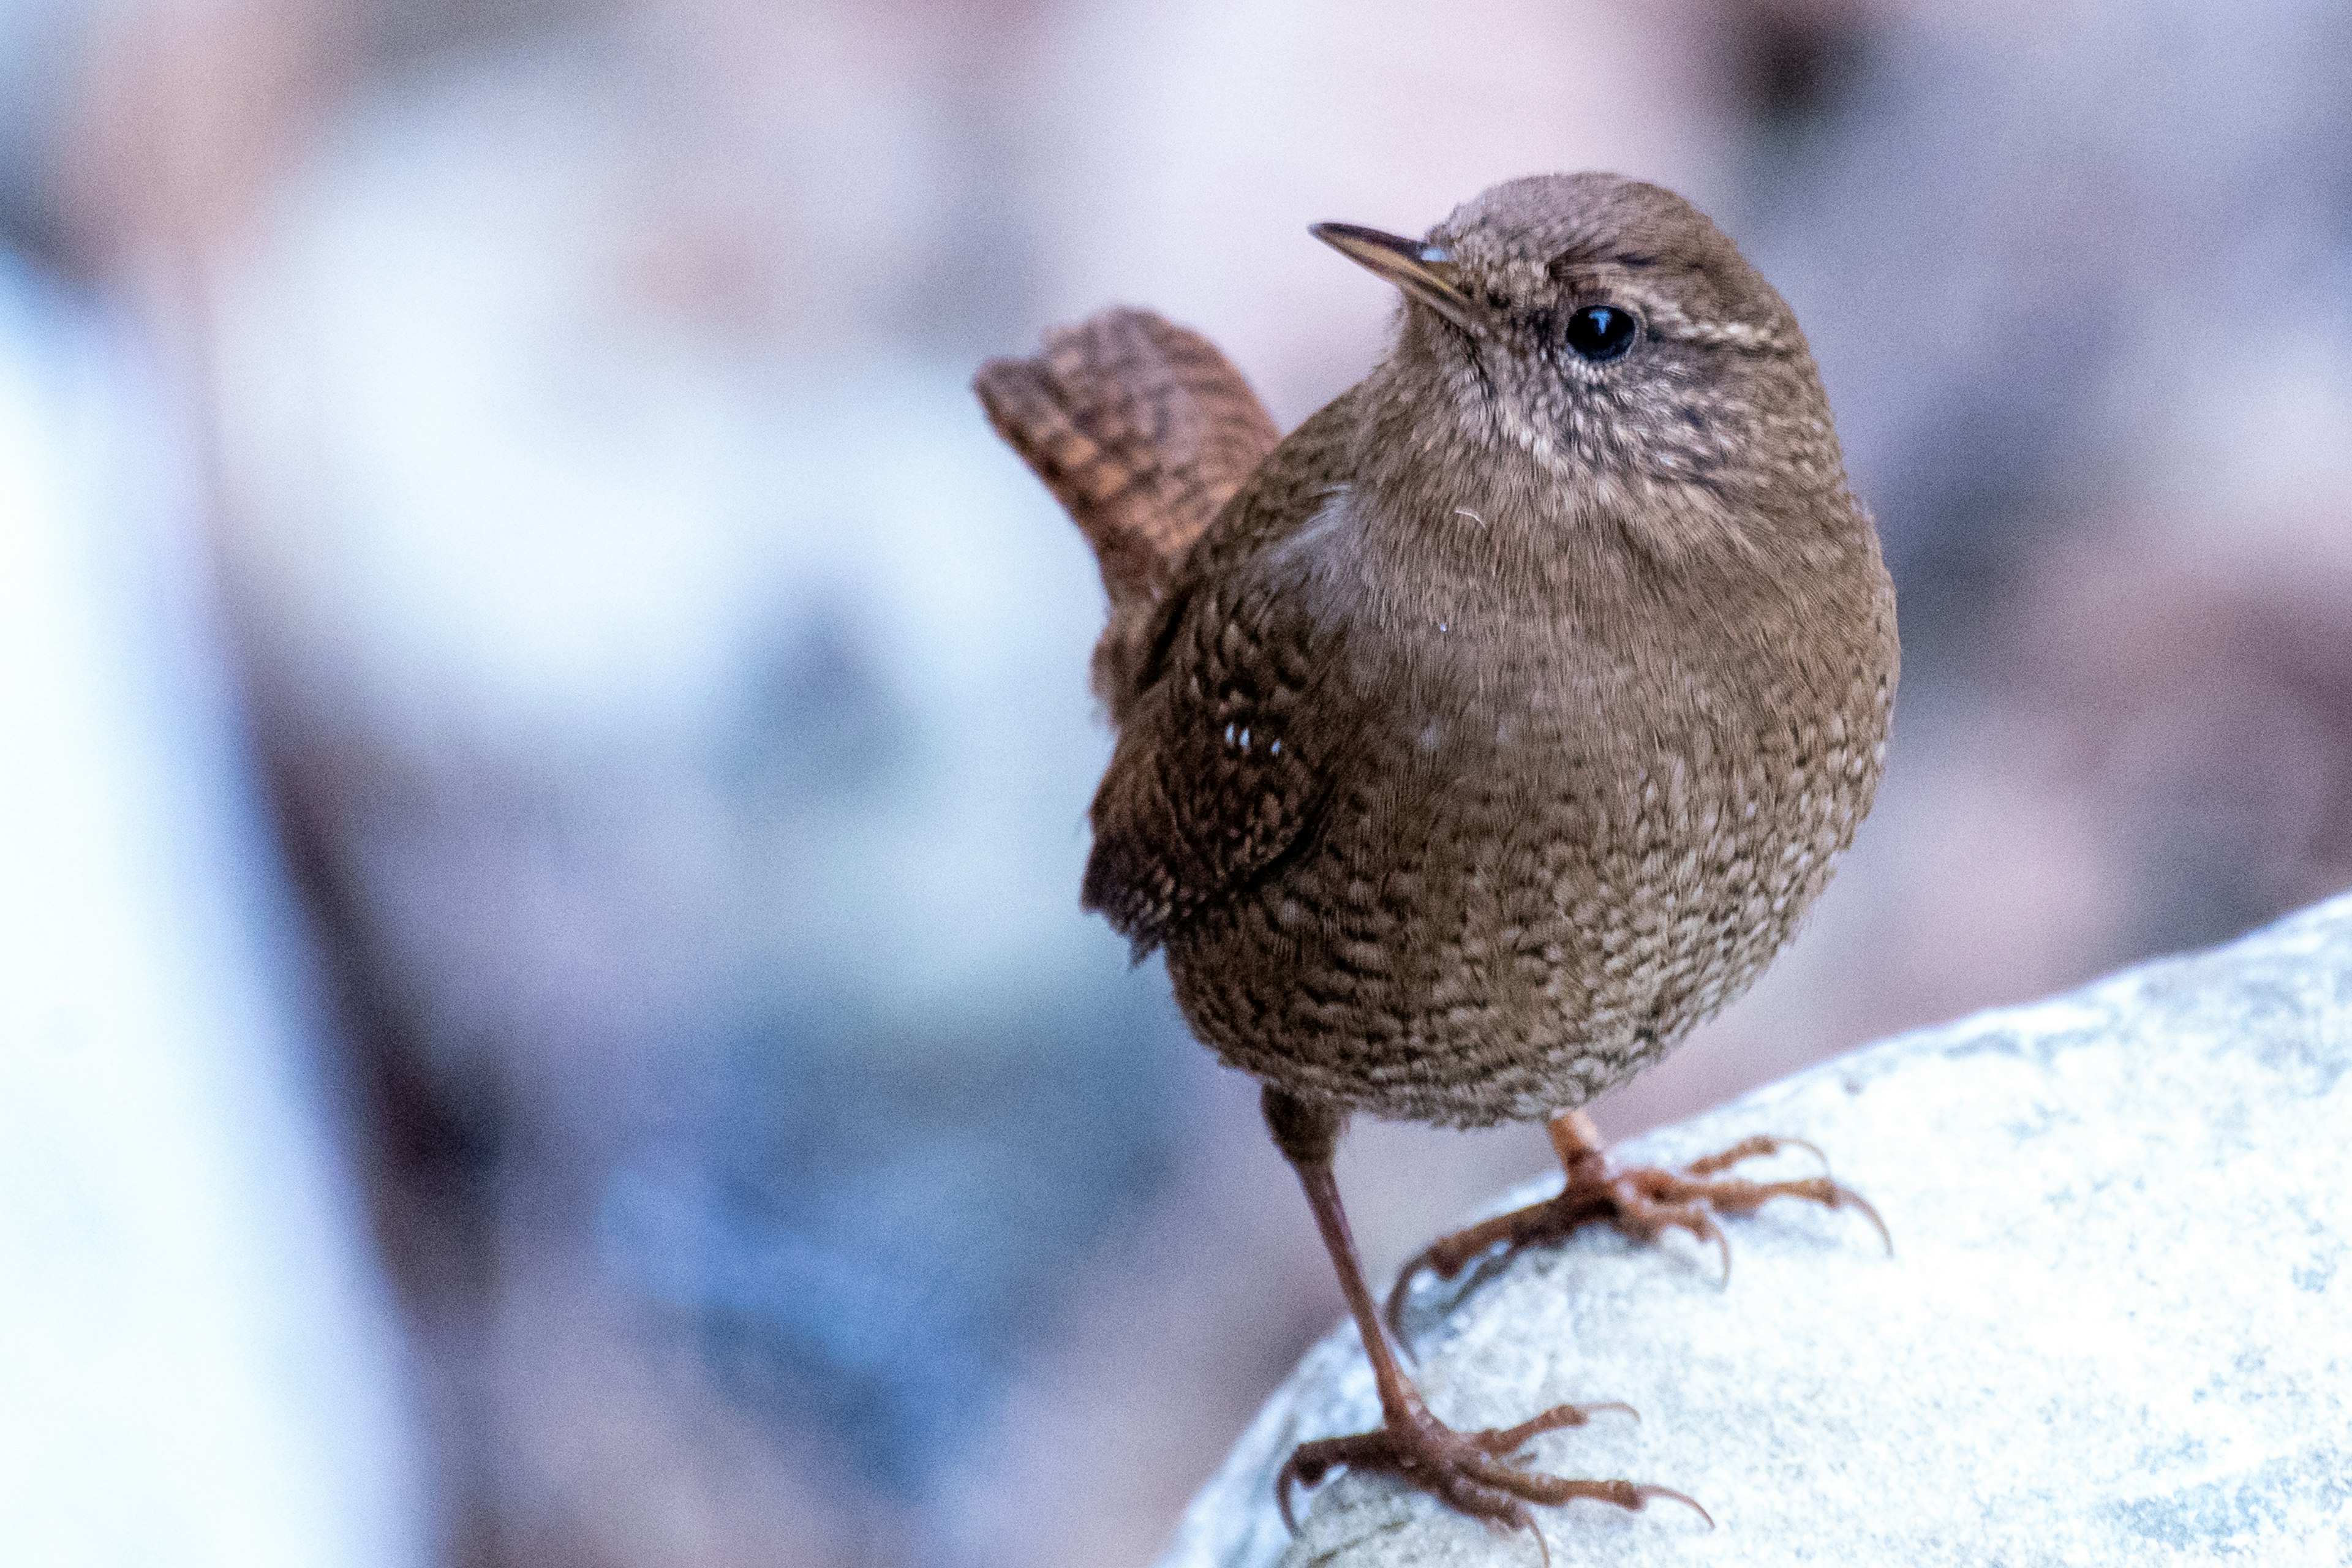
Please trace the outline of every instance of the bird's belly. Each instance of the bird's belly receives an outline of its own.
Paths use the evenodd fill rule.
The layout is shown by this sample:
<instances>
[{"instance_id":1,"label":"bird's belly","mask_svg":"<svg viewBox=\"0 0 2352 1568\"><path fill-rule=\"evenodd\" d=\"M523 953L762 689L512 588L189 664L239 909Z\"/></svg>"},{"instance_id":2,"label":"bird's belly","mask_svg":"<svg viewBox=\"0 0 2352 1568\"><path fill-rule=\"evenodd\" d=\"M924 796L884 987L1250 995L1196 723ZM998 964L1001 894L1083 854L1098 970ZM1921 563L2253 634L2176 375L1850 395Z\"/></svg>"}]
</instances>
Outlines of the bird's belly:
<instances>
[{"instance_id":1,"label":"bird's belly","mask_svg":"<svg viewBox=\"0 0 2352 1568\"><path fill-rule=\"evenodd\" d=\"M1777 735L1724 737L1691 728L1633 752L1600 756L1574 741L1573 728L1521 707L1507 721L1457 710L1447 735L1408 727L1330 803L1320 832L1288 862L1197 922L1168 952L1178 996L1197 1032L1229 1061L1264 1078L1377 1114L1466 1126L1533 1117L1580 1104L1656 1058L1754 980L1820 892L1865 808L1876 772L1874 751L1836 721Z\"/></svg>"}]
</instances>

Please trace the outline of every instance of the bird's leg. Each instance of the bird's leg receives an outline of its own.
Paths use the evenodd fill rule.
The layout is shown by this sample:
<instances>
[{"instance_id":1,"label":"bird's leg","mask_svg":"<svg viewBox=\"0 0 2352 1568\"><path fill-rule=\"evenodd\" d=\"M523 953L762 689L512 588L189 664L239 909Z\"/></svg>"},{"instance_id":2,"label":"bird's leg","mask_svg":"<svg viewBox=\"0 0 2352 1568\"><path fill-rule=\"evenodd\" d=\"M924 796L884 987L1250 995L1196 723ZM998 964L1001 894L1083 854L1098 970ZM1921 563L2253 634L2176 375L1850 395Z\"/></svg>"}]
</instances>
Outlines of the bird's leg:
<instances>
[{"instance_id":1,"label":"bird's leg","mask_svg":"<svg viewBox=\"0 0 2352 1568\"><path fill-rule=\"evenodd\" d=\"M1741 1163L1796 1147L1827 1162L1816 1146L1801 1139L1754 1135L1675 1172L1651 1167L1612 1172L1595 1126L1581 1110L1553 1116L1548 1127L1566 1178L1559 1194L1443 1237L1412 1259L1400 1274L1388 1300L1385 1318L1394 1331L1410 1285L1423 1268L1450 1280L1473 1260L1499 1246L1506 1256L1529 1245L1555 1243L1590 1224L1606 1224L1634 1241L1650 1242L1669 1229L1680 1229L1717 1247L1727 1283L1731 1254L1718 1215L1750 1214L1775 1197L1796 1197L1833 1209L1854 1208L1873 1224L1891 1254L1891 1238L1874 1208L1856 1193L1824 1175L1759 1183L1721 1174Z\"/></svg>"},{"instance_id":2,"label":"bird's leg","mask_svg":"<svg viewBox=\"0 0 2352 1568\"><path fill-rule=\"evenodd\" d=\"M1331 1157L1343 1118L1330 1110L1268 1086L1263 1104L1269 1128L1298 1175L1372 1365L1383 1421L1377 1430L1304 1443L1293 1452L1276 1479L1278 1502L1286 1523L1295 1525L1289 1495L1293 1483L1312 1487L1336 1468L1387 1471L1466 1514L1509 1529L1535 1529L1529 1504L1556 1505L1584 1498L1638 1511L1654 1498L1671 1499L1706 1512L1692 1500L1669 1489L1623 1480L1572 1480L1523 1469L1510 1462L1510 1457L1540 1433L1582 1425L1599 1409L1631 1410L1621 1404L1558 1406L1513 1427L1456 1433L1431 1415L1384 1334L1339 1198Z\"/></svg>"}]
</instances>

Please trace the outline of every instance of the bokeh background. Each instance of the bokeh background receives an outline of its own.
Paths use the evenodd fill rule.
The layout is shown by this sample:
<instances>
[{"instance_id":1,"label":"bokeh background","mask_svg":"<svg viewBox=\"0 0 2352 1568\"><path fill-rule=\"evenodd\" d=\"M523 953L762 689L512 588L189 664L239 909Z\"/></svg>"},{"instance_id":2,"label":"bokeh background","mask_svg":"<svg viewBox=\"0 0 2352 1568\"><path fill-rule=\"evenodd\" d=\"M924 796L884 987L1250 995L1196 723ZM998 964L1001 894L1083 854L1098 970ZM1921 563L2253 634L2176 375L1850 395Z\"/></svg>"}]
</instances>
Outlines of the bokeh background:
<instances>
[{"instance_id":1,"label":"bokeh background","mask_svg":"<svg viewBox=\"0 0 2352 1568\"><path fill-rule=\"evenodd\" d=\"M1287 1363L1340 1311L1308 1220L1240 1080L1186 1039L1160 973L1076 909L1087 797L1108 747L1084 679L1102 596L1083 545L984 426L966 387L975 363L1113 301L1150 304L1217 339L1289 425L1354 380L1379 350L1391 302L1303 231L1328 217L1416 232L1494 180L1540 170L1609 167L1679 187L1730 230L1805 321L1900 586L1907 661L1890 773L1875 816L1806 935L1755 994L1596 1112L1622 1135L1890 1030L2056 989L2139 956L2221 939L2352 880L2352 9L2317 0L1506 0L1469 8L1378 0L0 0L0 1529L43 1563L374 1563L457 1568L1143 1564ZM1359 1127L1340 1171L1376 1272L1544 1158L1540 1134Z\"/></svg>"}]
</instances>

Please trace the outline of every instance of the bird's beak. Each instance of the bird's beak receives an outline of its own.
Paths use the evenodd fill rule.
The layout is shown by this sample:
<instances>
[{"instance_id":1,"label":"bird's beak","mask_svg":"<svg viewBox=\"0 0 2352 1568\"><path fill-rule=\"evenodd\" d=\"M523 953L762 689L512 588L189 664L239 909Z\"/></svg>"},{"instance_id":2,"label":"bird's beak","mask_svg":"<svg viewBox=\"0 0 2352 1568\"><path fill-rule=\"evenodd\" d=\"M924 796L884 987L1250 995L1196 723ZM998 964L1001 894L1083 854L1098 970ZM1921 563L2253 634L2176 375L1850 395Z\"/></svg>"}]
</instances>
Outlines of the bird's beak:
<instances>
[{"instance_id":1,"label":"bird's beak","mask_svg":"<svg viewBox=\"0 0 2352 1568\"><path fill-rule=\"evenodd\" d=\"M1391 283L1465 331L1475 332L1470 300L1459 289L1452 257L1444 247L1350 224L1323 223L1310 226L1310 234Z\"/></svg>"}]
</instances>

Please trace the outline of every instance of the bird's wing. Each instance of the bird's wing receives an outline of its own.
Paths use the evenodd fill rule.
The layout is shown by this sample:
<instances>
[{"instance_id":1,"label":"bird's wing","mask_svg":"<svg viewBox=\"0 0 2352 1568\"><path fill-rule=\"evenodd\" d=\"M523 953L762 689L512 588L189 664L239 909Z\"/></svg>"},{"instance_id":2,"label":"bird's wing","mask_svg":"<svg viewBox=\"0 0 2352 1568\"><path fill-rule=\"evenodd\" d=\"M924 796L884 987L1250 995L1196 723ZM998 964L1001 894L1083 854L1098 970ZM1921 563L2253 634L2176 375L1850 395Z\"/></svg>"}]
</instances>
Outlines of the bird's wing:
<instances>
[{"instance_id":1,"label":"bird's wing","mask_svg":"<svg viewBox=\"0 0 2352 1568\"><path fill-rule=\"evenodd\" d=\"M1247 884L1312 828L1335 778L1344 773L1347 723L1332 710L1339 696L1324 678L1343 662L1339 631L1318 624L1297 600L1308 564L1305 550L1285 569L1281 544L1335 501L1340 443L1349 424L1344 398L1304 425L1264 464L1188 557L1147 643L1139 691L1093 805L1094 846L1084 880L1083 903L1102 914L1144 955L1196 910Z\"/></svg>"},{"instance_id":2,"label":"bird's wing","mask_svg":"<svg viewBox=\"0 0 2352 1568\"><path fill-rule=\"evenodd\" d=\"M1094 662L1097 691L1117 720L1133 699L1150 628L1191 546L1278 442L1276 426L1238 371L1205 339L1146 310L1112 310L1049 334L1044 352L1030 359L993 361L982 366L973 384L992 425L1054 493L1095 550L1112 610Z\"/></svg>"}]
</instances>

